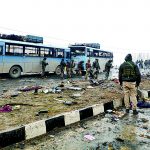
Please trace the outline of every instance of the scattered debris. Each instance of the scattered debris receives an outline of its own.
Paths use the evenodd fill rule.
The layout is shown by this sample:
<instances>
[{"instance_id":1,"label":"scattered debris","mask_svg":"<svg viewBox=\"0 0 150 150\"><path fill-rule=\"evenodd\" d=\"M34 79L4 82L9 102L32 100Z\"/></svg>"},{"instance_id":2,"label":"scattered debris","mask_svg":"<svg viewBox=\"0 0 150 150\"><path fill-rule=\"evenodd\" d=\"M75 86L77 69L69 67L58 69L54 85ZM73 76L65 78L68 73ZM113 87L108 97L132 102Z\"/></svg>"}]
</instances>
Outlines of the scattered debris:
<instances>
[{"instance_id":1,"label":"scattered debris","mask_svg":"<svg viewBox=\"0 0 150 150\"><path fill-rule=\"evenodd\" d=\"M96 137L92 137L94 136L87 134L89 135L86 135L83 137L91 141L96 139L94 138Z\"/></svg>"},{"instance_id":2,"label":"scattered debris","mask_svg":"<svg viewBox=\"0 0 150 150\"><path fill-rule=\"evenodd\" d=\"M13 92L12 94L11 92L11 97L17 97L19 95L18 92Z\"/></svg>"},{"instance_id":3,"label":"scattered debris","mask_svg":"<svg viewBox=\"0 0 150 150\"><path fill-rule=\"evenodd\" d=\"M114 112L112 110L108 109L107 112L109 113Z\"/></svg>"},{"instance_id":4,"label":"scattered debris","mask_svg":"<svg viewBox=\"0 0 150 150\"><path fill-rule=\"evenodd\" d=\"M10 112L12 111L12 107L9 105L5 105L1 107L0 110L1 113Z\"/></svg>"},{"instance_id":5,"label":"scattered debris","mask_svg":"<svg viewBox=\"0 0 150 150\"><path fill-rule=\"evenodd\" d=\"M39 114L48 113L48 110L41 110L37 113Z\"/></svg>"},{"instance_id":6,"label":"scattered debris","mask_svg":"<svg viewBox=\"0 0 150 150\"><path fill-rule=\"evenodd\" d=\"M20 105L16 105L12 107L14 111L15 110L18 110L22 107Z\"/></svg>"},{"instance_id":7,"label":"scattered debris","mask_svg":"<svg viewBox=\"0 0 150 150\"><path fill-rule=\"evenodd\" d=\"M111 119L111 121L119 121L118 117L114 116L112 116Z\"/></svg>"},{"instance_id":8,"label":"scattered debris","mask_svg":"<svg viewBox=\"0 0 150 150\"><path fill-rule=\"evenodd\" d=\"M41 89L43 87L39 86L27 86L29 87L25 87L21 89L19 89L19 91L28 92L26 91L31 91L37 89Z\"/></svg>"},{"instance_id":9,"label":"scattered debris","mask_svg":"<svg viewBox=\"0 0 150 150\"><path fill-rule=\"evenodd\" d=\"M125 116L125 113L121 111L113 111L114 114L117 115L118 118L121 118Z\"/></svg>"},{"instance_id":10,"label":"scattered debris","mask_svg":"<svg viewBox=\"0 0 150 150\"><path fill-rule=\"evenodd\" d=\"M77 104L77 102L71 101L67 101L61 100L54 98L53 99L55 100L66 105L72 105Z\"/></svg>"},{"instance_id":11,"label":"scattered debris","mask_svg":"<svg viewBox=\"0 0 150 150\"><path fill-rule=\"evenodd\" d=\"M79 87L67 87L67 89L72 90L76 90L79 91L83 89Z\"/></svg>"},{"instance_id":12,"label":"scattered debris","mask_svg":"<svg viewBox=\"0 0 150 150\"><path fill-rule=\"evenodd\" d=\"M137 107L142 108L150 108L150 102L143 101L138 101L137 106Z\"/></svg>"},{"instance_id":13,"label":"scattered debris","mask_svg":"<svg viewBox=\"0 0 150 150\"><path fill-rule=\"evenodd\" d=\"M95 87L91 86L87 86L87 89L93 89Z\"/></svg>"},{"instance_id":14,"label":"scattered debris","mask_svg":"<svg viewBox=\"0 0 150 150\"><path fill-rule=\"evenodd\" d=\"M118 137L115 139L120 142L124 142L124 140L122 138Z\"/></svg>"}]
</instances>

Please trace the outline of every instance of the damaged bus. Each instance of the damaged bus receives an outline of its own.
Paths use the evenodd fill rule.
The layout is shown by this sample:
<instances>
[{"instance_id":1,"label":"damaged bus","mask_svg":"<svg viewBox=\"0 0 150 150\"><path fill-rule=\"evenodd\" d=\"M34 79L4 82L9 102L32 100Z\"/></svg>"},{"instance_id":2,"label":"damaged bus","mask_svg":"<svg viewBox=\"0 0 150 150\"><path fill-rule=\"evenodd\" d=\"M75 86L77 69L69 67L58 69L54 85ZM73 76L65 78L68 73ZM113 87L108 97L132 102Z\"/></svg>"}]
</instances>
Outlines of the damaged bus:
<instances>
[{"instance_id":1,"label":"damaged bus","mask_svg":"<svg viewBox=\"0 0 150 150\"><path fill-rule=\"evenodd\" d=\"M69 48L64 48L46 45L45 46L42 42L42 38L41 41L38 37L32 36L27 36L26 41L18 41L4 38L0 38L0 73L8 73L12 78L16 78L20 77L21 74L34 73L41 73L42 69L41 64L41 62L45 56L49 65L46 68L46 72L55 72L56 74L60 74L61 72L59 65L63 57L66 61L66 59L70 59L70 52Z\"/></svg>"},{"instance_id":2,"label":"damaged bus","mask_svg":"<svg viewBox=\"0 0 150 150\"><path fill-rule=\"evenodd\" d=\"M101 50L100 48L100 44L98 43L76 43L78 44L71 45L69 46L71 54L71 59L73 59L76 65L75 69L77 69L78 64L80 61L84 61L84 67L88 59L90 59L91 64L93 64L94 60L97 59L99 60L100 68L101 66L101 71L104 71L106 62L109 60L113 60L113 53L109 51Z\"/></svg>"}]
</instances>

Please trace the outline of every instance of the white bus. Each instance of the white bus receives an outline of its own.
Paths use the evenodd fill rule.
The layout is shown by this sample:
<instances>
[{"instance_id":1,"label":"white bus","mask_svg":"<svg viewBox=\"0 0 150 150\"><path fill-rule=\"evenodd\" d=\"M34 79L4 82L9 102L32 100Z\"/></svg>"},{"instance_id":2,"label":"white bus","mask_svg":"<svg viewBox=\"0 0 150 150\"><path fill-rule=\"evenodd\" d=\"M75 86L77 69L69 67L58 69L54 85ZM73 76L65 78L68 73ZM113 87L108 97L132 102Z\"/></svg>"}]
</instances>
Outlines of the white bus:
<instances>
[{"instance_id":1,"label":"white bus","mask_svg":"<svg viewBox=\"0 0 150 150\"><path fill-rule=\"evenodd\" d=\"M91 62L91 64L93 63L95 59L98 59L99 61L100 67L102 72L105 68L105 65L108 60L113 60L113 53L108 51L105 51L98 48L100 47L95 48L91 47L88 47L91 45L87 44L89 45L87 46L83 44L84 45L80 44L74 44L76 45L71 45L69 46L71 54L71 59L73 59L76 65L76 69L77 69L77 65L80 61L84 61L84 66L89 58Z\"/></svg>"},{"instance_id":2,"label":"white bus","mask_svg":"<svg viewBox=\"0 0 150 150\"><path fill-rule=\"evenodd\" d=\"M56 74L60 74L60 69L59 65L62 58L64 58L64 60L69 59L70 59L70 49L68 48L63 48L45 45L40 43L23 42L19 41L10 40L4 39L0 39L0 73L9 73L9 75L13 78L18 78L23 73L40 73L42 69L41 64L41 62L45 56L49 65L46 67L46 71L49 72L55 72Z\"/></svg>"}]
</instances>

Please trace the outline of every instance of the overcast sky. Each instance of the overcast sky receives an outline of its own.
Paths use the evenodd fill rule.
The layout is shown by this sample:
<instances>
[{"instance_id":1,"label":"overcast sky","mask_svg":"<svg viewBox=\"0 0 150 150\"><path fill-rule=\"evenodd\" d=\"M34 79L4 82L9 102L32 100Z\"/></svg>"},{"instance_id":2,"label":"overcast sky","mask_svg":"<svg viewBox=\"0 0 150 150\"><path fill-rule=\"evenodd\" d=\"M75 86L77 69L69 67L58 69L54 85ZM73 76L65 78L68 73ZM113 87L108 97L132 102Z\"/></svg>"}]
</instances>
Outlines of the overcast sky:
<instances>
[{"instance_id":1,"label":"overcast sky","mask_svg":"<svg viewBox=\"0 0 150 150\"><path fill-rule=\"evenodd\" d=\"M101 48L105 50L109 50L116 51L120 53L136 51L148 53L150 49L150 21L149 17L150 13L150 0L0 0L1 5L0 14L0 33L11 33L30 34L42 36L46 37L46 42L53 43L57 43L61 45L68 45L69 43L80 42L97 42L101 44Z\"/></svg>"}]
</instances>

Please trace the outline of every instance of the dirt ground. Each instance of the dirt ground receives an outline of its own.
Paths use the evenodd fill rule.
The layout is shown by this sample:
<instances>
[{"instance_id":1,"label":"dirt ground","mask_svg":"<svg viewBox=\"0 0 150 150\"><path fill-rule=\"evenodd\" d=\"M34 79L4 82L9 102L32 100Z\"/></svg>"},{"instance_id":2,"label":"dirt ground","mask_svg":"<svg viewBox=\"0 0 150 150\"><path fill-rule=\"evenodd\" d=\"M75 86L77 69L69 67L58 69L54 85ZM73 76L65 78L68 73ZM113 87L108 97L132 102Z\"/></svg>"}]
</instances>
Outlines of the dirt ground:
<instances>
[{"instance_id":1,"label":"dirt ground","mask_svg":"<svg viewBox=\"0 0 150 150\"><path fill-rule=\"evenodd\" d=\"M70 111L79 109L95 104L104 103L113 100L123 98L122 89L121 91L119 83L112 81L105 81L99 85L95 86L92 87L94 88L87 87L91 85L89 81L75 80L71 83L66 80L63 84L62 91L59 93L55 93L49 92L47 93L41 92L52 88L50 81L47 85L47 80L44 80L46 81L42 83L43 87L43 88L39 90L37 95L34 94L34 91L20 92L16 91L18 92L18 96L11 96L10 91L4 90L0 98L0 106L4 106L4 105L8 104L13 107L11 108L14 109L10 112L4 113L0 113L0 118L2 118L0 121L0 131L6 129L30 123L39 120L51 117L57 114ZM142 88L150 89L149 79L143 79L140 88L144 89ZM83 88L79 91L66 89L66 87L80 87ZM71 105L64 104L63 102L73 102L73 104ZM60 83L61 85L61 80L57 81L57 87ZM80 96L78 97L74 96L74 94L80 94ZM29 81L28 86L31 85ZM7 89L9 87L9 83L8 85Z\"/></svg>"}]
</instances>

